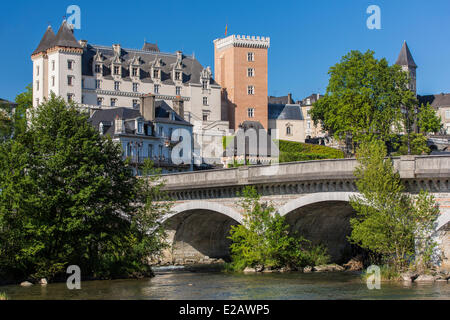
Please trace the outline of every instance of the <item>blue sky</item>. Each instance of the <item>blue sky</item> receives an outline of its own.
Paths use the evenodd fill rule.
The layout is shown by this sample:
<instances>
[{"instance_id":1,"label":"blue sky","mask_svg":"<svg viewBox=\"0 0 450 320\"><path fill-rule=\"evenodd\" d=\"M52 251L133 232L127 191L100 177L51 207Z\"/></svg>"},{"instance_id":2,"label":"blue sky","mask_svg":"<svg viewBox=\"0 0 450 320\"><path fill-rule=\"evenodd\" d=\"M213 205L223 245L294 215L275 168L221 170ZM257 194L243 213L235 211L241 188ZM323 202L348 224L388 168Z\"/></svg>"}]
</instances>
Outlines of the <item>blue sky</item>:
<instances>
[{"instance_id":1,"label":"blue sky","mask_svg":"<svg viewBox=\"0 0 450 320\"><path fill-rule=\"evenodd\" d=\"M450 28L450 0L409 0L367 1L363 0L269 1L260 0L184 1L164 0L152 1L71 1L3 1L0 13L0 33L1 45L0 56L2 75L0 79L0 97L12 100L32 79L32 66L30 55L37 46L49 22L56 32L69 5L76 4L81 8L81 30L75 30L76 39L87 39L90 43L106 45L118 43L127 48L141 48L144 41L157 42L161 51L170 52L181 50L187 54L194 54L203 65L214 65L213 39L223 37L226 23L230 34L240 34L271 37L271 45L269 52L269 95L285 95L290 91L296 99L303 98L314 92L324 93L328 82L328 69L350 50L374 50L378 59L385 56L391 64L395 62L403 41L407 41L418 67L418 94L450 92L450 43L448 35ZM369 30L366 26L367 15L366 10L369 5L378 5L381 9L381 30Z\"/></svg>"}]
</instances>

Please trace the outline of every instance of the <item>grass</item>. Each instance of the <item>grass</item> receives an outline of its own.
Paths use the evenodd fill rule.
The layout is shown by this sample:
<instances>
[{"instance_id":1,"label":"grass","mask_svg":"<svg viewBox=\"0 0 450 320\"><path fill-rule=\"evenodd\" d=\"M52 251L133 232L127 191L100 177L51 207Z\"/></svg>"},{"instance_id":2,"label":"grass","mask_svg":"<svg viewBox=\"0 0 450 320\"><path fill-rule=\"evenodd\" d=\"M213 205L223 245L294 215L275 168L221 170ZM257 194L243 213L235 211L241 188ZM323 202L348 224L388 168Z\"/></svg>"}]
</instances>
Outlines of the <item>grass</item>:
<instances>
[{"instance_id":1,"label":"grass","mask_svg":"<svg viewBox=\"0 0 450 320\"><path fill-rule=\"evenodd\" d=\"M398 280L400 279L400 275L398 271L397 271L392 267L387 265L384 265L380 266L380 271L381 281L393 281ZM373 273L368 274L366 268L361 275L363 281L367 281L368 277L374 275Z\"/></svg>"}]
</instances>

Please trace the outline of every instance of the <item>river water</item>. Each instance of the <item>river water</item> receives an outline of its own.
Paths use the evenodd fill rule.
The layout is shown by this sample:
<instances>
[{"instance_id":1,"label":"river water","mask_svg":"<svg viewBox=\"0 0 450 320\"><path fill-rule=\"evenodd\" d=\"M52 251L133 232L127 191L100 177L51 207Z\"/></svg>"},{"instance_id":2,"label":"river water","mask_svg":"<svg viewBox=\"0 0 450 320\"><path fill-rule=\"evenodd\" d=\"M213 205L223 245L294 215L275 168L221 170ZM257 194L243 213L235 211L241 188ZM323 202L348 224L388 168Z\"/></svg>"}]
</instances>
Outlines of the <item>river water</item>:
<instances>
[{"instance_id":1,"label":"river water","mask_svg":"<svg viewBox=\"0 0 450 320\"><path fill-rule=\"evenodd\" d=\"M179 270L162 271L158 270L154 278L135 280L88 281L81 282L81 290L68 290L65 283L57 283L44 286L36 285L29 287L22 287L14 285L0 287L0 292L5 292L9 299L151 299L193 299L197 300L208 299L355 299L450 299L450 283L438 282L431 284L418 284L388 283L382 282L380 290L369 290L358 274L345 272L341 273L294 273L272 274L240 274L205 271L194 272Z\"/></svg>"}]
</instances>

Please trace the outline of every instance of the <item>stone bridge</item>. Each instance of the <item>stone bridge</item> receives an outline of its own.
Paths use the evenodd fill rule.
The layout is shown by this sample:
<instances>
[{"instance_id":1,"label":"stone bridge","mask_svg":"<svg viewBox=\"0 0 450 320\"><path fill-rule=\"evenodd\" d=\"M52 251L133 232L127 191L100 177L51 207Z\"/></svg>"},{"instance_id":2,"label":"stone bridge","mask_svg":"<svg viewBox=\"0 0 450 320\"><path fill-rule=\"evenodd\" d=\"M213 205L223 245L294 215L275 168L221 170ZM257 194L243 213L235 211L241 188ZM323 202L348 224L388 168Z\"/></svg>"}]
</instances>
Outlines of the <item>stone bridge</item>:
<instances>
[{"instance_id":1,"label":"stone bridge","mask_svg":"<svg viewBox=\"0 0 450 320\"><path fill-rule=\"evenodd\" d=\"M226 260L229 256L229 242L227 238L231 226L242 222L241 208L238 203L240 199L236 195L246 186L254 186L261 195L263 201L271 201L291 226L291 231L297 231L315 243L322 243L327 246L334 262L342 263L356 253L357 249L348 243L347 238L350 232L349 219L355 214L348 202L351 195L357 194L353 172L357 163L355 159L342 159L304 162L286 163L275 166L254 166L164 175L165 188L175 200L175 204L170 215L166 219L172 246L165 254L166 263L206 263L221 258ZM415 194L422 190L429 190L439 202L441 214L436 227L438 240L445 255L443 263L449 265L450 249L450 181L450 156L405 156L394 159L394 165L399 172L408 192Z\"/></svg>"}]
</instances>

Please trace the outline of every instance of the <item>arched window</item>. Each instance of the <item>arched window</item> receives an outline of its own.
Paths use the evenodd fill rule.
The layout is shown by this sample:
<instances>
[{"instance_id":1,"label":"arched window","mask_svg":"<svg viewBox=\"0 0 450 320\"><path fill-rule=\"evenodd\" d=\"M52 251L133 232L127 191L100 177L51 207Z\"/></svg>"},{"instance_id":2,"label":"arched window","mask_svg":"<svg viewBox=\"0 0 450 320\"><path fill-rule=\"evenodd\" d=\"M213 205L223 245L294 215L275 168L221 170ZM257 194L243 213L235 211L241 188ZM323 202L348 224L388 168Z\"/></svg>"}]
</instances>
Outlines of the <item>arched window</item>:
<instances>
[{"instance_id":1,"label":"arched window","mask_svg":"<svg viewBox=\"0 0 450 320\"><path fill-rule=\"evenodd\" d=\"M292 135L292 131L291 126L287 126L286 129L286 135Z\"/></svg>"}]
</instances>

